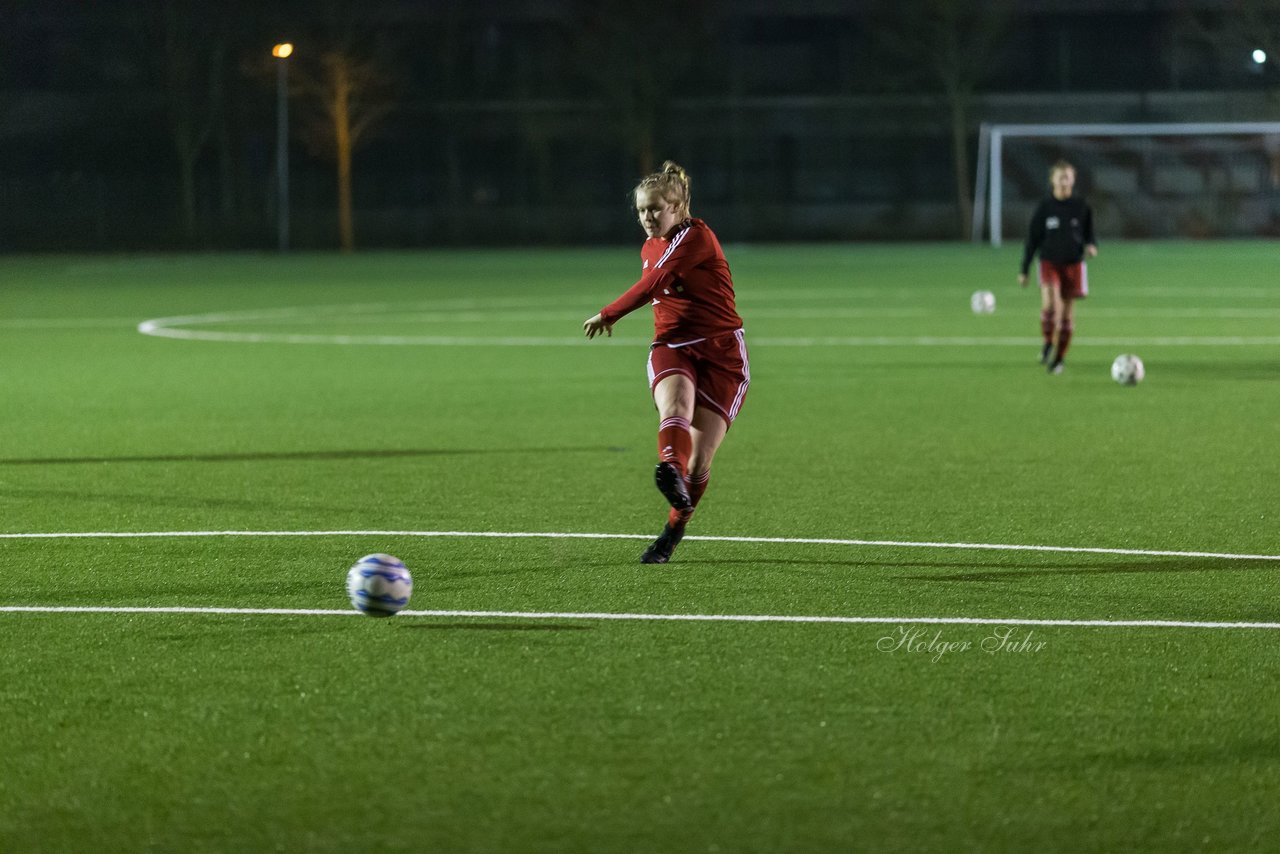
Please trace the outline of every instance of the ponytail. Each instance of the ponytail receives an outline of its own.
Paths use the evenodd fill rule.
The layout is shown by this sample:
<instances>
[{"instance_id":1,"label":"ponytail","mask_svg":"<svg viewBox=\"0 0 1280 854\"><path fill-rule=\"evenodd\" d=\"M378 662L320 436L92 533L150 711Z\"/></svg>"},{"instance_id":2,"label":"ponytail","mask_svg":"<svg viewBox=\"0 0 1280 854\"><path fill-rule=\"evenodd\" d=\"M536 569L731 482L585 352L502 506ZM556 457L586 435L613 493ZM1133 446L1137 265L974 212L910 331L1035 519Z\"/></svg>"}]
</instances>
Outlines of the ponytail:
<instances>
[{"instance_id":1,"label":"ponytail","mask_svg":"<svg viewBox=\"0 0 1280 854\"><path fill-rule=\"evenodd\" d=\"M673 161L667 160L662 165L661 171L649 174L640 180L636 187L636 191L656 191L666 202L676 204L677 208L687 216L689 212L690 202L690 179L685 169Z\"/></svg>"}]
</instances>

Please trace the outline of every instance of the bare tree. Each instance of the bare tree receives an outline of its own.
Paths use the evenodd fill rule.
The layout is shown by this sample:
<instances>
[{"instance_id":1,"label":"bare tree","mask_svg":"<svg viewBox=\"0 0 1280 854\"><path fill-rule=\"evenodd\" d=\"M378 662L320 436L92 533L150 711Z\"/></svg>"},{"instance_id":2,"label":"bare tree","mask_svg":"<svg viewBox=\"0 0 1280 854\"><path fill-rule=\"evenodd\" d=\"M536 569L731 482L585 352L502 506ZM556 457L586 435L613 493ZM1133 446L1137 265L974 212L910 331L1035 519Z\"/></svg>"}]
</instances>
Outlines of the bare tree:
<instances>
[{"instance_id":1,"label":"bare tree","mask_svg":"<svg viewBox=\"0 0 1280 854\"><path fill-rule=\"evenodd\" d=\"M956 206L962 235L969 236L972 222L972 182L970 174L969 138L973 100L978 87L997 67L1000 45L1012 23L1012 10L1009 0L913 0L909 2L882 0L875 5L869 20L873 28L873 40L887 65L885 77L907 85L921 85L939 94L943 102L952 155Z\"/></svg>"},{"instance_id":2,"label":"bare tree","mask_svg":"<svg viewBox=\"0 0 1280 854\"><path fill-rule=\"evenodd\" d=\"M370 139L381 122L395 107L394 78L388 70L389 64L375 53L362 53L350 46L337 46L322 50L313 56L308 55L304 46L295 55L296 63L291 69L291 90L302 96L310 108L303 116L302 137L312 151L334 161L336 168L339 236L341 251L350 252L355 249L355 237L352 192L352 162L354 152Z\"/></svg>"},{"instance_id":3,"label":"bare tree","mask_svg":"<svg viewBox=\"0 0 1280 854\"><path fill-rule=\"evenodd\" d=\"M1209 50L1224 67L1251 68L1253 73L1259 75L1259 83L1269 89L1273 100L1280 107L1280 75L1273 70L1280 64L1280 0L1230 0L1223 5L1208 9L1188 3L1181 5L1173 27L1175 41L1182 45L1196 45ZM1266 54L1264 63L1255 63L1249 55L1256 50L1261 50Z\"/></svg>"},{"instance_id":4,"label":"bare tree","mask_svg":"<svg viewBox=\"0 0 1280 854\"><path fill-rule=\"evenodd\" d=\"M1267 86L1271 112L1280 116L1280 76L1273 70L1280 62L1280 0L1230 0L1224 7L1206 10L1187 3L1181 6L1173 27L1175 41L1181 45L1196 45L1206 48L1227 68L1234 63L1243 67L1247 61L1253 65L1253 73L1261 76L1260 85ZM1270 181L1273 188L1280 188L1280 149L1269 145ZM1264 63L1255 63L1249 55L1255 50L1265 52Z\"/></svg>"},{"instance_id":5,"label":"bare tree","mask_svg":"<svg viewBox=\"0 0 1280 854\"><path fill-rule=\"evenodd\" d=\"M214 21L203 20L191 4L177 0L162 5L160 27L163 43L163 76L169 124L179 163L180 217L184 238L194 239L197 226L196 167L221 116L225 81L226 37Z\"/></svg>"},{"instance_id":6,"label":"bare tree","mask_svg":"<svg viewBox=\"0 0 1280 854\"><path fill-rule=\"evenodd\" d=\"M604 100L614 122L613 129L641 173L651 172L656 164L656 152L665 101L679 94L678 80L690 70L694 60L711 42L709 35L719 5L717 0L685 0L671 15L655 13L654 8L628 0L577 0L569 19L567 40L579 73Z\"/></svg>"}]
</instances>

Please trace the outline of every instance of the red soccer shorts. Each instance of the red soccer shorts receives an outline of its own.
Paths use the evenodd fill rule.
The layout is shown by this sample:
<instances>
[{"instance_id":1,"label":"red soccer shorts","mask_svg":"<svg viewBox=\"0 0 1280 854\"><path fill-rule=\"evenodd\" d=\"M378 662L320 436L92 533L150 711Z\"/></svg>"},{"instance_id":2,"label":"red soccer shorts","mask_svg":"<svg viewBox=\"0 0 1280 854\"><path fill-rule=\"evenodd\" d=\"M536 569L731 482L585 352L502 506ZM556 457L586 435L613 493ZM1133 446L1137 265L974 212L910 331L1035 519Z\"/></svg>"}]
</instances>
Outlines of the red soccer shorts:
<instances>
[{"instance_id":1,"label":"red soccer shorts","mask_svg":"<svg viewBox=\"0 0 1280 854\"><path fill-rule=\"evenodd\" d=\"M652 345L648 361L648 376L651 393L659 381L674 373L685 374L695 383L697 405L710 407L731 425L743 404L750 381L749 361L743 330L739 329L733 333L675 346L659 343Z\"/></svg>"},{"instance_id":2,"label":"red soccer shorts","mask_svg":"<svg viewBox=\"0 0 1280 854\"><path fill-rule=\"evenodd\" d=\"M1080 299L1088 296L1087 268L1084 262L1058 263L1040 260L1040 283L1042 287L1052 287L1058 289L1063 298Z\"/></svg>"}]
</instances>

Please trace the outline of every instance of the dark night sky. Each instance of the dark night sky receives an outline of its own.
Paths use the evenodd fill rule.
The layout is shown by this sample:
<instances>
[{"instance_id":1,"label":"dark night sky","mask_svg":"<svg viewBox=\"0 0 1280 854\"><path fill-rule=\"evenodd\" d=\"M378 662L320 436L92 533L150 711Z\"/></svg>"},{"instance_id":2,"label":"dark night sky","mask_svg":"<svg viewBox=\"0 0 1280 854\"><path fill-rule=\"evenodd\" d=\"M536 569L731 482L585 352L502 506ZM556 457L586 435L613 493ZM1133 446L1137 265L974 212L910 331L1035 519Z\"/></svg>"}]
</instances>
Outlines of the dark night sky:
<instances>
[{"instance_id":1,"label":"dark night sky","mask_svg":"<svg viewBox=\"0 0 1280 854\"><path fill-rule=\"evenodd\" d=\"M896 146L916 172L946 158L942 132L896 106L902 99L931 97L942 89L928 72L931 56L889 52L881 22L903 6L885 2L686 0L677 21L656 18L645 7L619 0L442 0L438 2L135 2L99 0L4 0L0 14L0 186L57 220L92 183L98 196L132 211L138 228L163 233L177 195L174 118L184 109L213 120L196 164L201 223L263 221L273 157L275 101L269 46L279 40L295 41L303 63L327 45L346 42L390 71L395 109L358 157L358 205L417 206L444 170L455 199L533 204L546 194L547 169L607 177L606 185L636 171L628 146L595 133L629 108L624 104L648 72L665 87L662 108L708 117L701 124L662 114L656 144L701 160L724 161L724 149L747 146L751 131L804 139L832 118L819 105L866 105L846 135L854 149L883 147L857 140L861 125L882 136L900 113L906 140ZM1063 103L1088 116L1092 105L1135 93L1175 95L1220 91L1280 114L1275 97L1280 79L1275 60L1260 68L1249 60L1250 50L1280 33L1280 5L1271 0L1019 0L997 45L985 54L974 90L981 97ZM327 206L330 165L294 137L300 206ZM743 160L765 194L780 163L805 159L804 146L782 140L757 161ZM1277 10L1254 44L1239 34L1238 3L1261 3ZM730 103L751 105L761 118L731 131L715 115ZM241 232L202 225L216 244L248 239ZM292 118L298 131L306 119L307 101L295 95ZM216 116L207 110L213 73L222 93ZM610 198L582 187L567 197L604 203ZM607 46L604 65L582 48L595 40ZM787 118L780 110L810 104L809 119ZM158 200L165 213L144 217L147 199ZM947 181L941 174L925 181L926 188ZM190 81L173 85L184 68Z\"/></svg>"}]
</instances>

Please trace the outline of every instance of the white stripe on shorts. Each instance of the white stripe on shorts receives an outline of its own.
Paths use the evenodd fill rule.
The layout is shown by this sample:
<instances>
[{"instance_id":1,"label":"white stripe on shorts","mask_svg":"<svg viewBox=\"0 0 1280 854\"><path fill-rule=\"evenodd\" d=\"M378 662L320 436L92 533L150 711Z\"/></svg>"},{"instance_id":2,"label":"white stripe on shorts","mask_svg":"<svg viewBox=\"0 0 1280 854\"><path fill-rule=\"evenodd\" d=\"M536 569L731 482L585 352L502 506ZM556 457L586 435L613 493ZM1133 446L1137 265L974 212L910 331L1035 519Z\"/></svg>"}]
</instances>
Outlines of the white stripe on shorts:
<instances>
[{"instance_id":1,"label":"white stripe on shorts","mask_svg":"<svg viewBox=\"0 0 1280 854\"><path fill-rule=\"evenodd\" d=\"M745 344L744 329L739 329L734 333L739 345L739 351L742 362L744 379L740 384L729 412L730 420L735 418L743 402L750 380L749 360Z\"/></svg>"}]
</instances>

